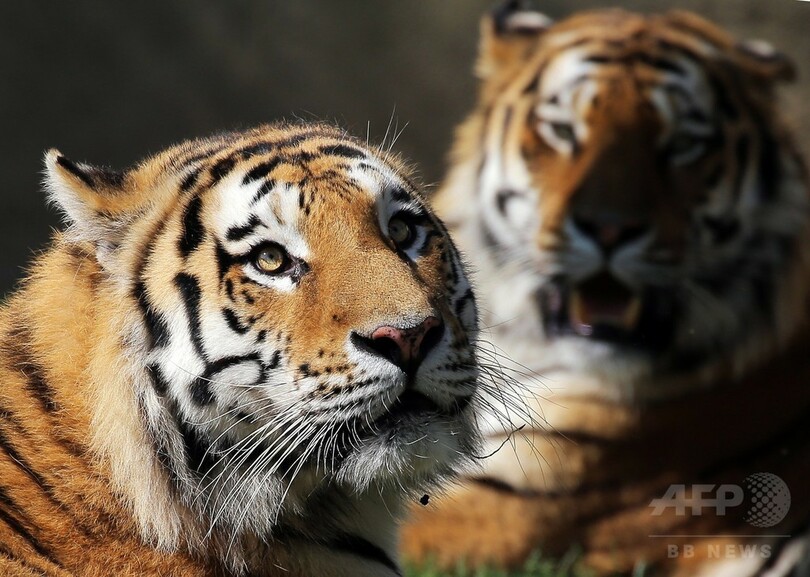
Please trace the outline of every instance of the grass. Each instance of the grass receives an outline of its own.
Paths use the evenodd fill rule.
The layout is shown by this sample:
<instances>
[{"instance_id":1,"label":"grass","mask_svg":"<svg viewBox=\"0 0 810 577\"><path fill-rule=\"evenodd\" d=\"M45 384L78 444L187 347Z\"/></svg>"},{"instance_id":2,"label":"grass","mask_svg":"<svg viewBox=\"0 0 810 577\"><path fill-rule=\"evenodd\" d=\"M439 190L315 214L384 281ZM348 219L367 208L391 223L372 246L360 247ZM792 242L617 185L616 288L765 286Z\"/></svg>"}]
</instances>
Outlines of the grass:
<instances>
[{"instance_id":1,"label":"grass","mask_svg":"<svg viewBox=\"0 0 810 577\"><path fill-rule=\"evenodd\" d=\"M529 559L524 567L516 571L506 571L495 569L482 568L474 569L466 569L461 563L454 571L442 571L429 564L419 567L406 567L405 577L591 577L592 574L574 567L577 555L571 554L566 556L559 560L544 559L539 555L534 555Z\"/></svg>"}]
</instances>

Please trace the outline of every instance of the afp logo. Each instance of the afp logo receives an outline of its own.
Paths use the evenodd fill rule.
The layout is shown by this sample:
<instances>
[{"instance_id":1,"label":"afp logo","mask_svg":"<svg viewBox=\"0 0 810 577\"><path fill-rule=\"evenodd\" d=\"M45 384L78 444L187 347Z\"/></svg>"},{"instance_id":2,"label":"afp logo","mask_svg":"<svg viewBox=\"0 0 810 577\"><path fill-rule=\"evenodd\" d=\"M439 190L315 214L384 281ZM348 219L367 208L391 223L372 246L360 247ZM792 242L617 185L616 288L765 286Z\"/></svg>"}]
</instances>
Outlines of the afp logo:
<instances>
[{"instance_id":1,"label":"afp logo","mask_svg":"<svg viewBox=\"0 0 810 577\"><path fill-rule=\"evenodd\" d=\"M687 485L681 484L670 485L663 497L652 500L649 506L654 509L651 515L660 516L668 509L674 509L675 515L684 516L689 512L694 516L702 515L705 509L711 510L718 516L725 516L729 510L742 506L746 507L743 518L750 525L761 528L773 527L782 521L789 511L791 498L789 488L781 478L771 473L756 473L744 478L742 485L730 484L700 484L690 485L687 492Z\"/></svg>"}]
</instances>

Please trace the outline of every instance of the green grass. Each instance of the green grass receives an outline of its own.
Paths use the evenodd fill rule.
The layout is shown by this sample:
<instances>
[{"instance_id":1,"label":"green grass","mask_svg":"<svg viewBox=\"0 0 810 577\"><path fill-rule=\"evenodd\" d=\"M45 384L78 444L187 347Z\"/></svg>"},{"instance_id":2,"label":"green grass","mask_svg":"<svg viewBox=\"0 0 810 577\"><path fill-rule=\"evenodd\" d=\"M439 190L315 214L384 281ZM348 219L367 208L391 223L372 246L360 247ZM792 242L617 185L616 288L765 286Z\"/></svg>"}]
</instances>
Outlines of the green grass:
<instances>
[{"instance_id":1,"label":"green grass","mask_svg":"<svg viewBox=\"0 0 810 577\"><path fill-rule=\"evenodd\" d=\"M539 555L532 556L523 568L517 571L507 571L483 568L475 569L467 569L461 564L454 570L449 572L438 570L430 564L419 567L406 567L405 577L591 577L592 574L574 567L578 554L570 554L559 560L544 559Z\"/></svg>"}]
</instances>

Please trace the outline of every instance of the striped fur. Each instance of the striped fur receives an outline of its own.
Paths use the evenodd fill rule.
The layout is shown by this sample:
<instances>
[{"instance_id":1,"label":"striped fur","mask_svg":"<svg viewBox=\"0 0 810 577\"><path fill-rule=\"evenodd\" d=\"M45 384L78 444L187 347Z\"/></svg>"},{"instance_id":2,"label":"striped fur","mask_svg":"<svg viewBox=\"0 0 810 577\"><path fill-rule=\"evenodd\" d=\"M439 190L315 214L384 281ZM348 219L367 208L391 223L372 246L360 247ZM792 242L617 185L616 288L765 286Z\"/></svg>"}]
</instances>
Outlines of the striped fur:
<instances>
[{"instance_id":1,"label":"striped fur","mask_svg":"<svg viewBox=\"0 0 810 577\"><path fill-rule=\"evenodd\" d=\"M46 185L52 201L65 213L69 227L35 263L28 278L0 311L0 572L3 576L130 575L319 575L328 576L397 575L394 527L405 498L417 498L465 464L477 444L470 403L476 391L476 306L456 250L399 161L324 125L273 125L182 143L120 174L71 161L55 150L46 155ZM380 326L411 328L432 315L440 323L420 364L402 368L362 343ZM284 267L262 270L258 255L269 246L285 250ZM396 244L389 226L397 218L411 233L406 244Z\"/></svg>"},{"instance_id":2,"label":"striped fur","mask_svg":"<svg viewBox=\"0 0 810 577\"><path fill-rule=\"evenodd\" d=\"M810 524L810 443L805 429L810 412L807 306L810 293L810 205L805 167L784 124L775 93L776 84L792 76L789 60L764 43L738 42L714 25L688 12L645 16L614 10L580 13L556 24L511 0L483 21L478 72L481 82L478 106L458 131L449 175L434 203L476 269L486 337L523 367L527 403L545 415L549 427L512 434L493 419L487 442L495 449L508 437L516 451L501 450L486 462L486 469L432 511L419 510L404 535L404 549L414 559L430 555L451 566L458 558L516 566L536 548L558 555L580 544L584 563L601 572L628 573L645 564L653 575L784 575L809 546L803 530ZM736 483L761 470L782 476L793 492L790 516L772 530L751 528L738 516L652 517L649 501L664 495L669 484ZM708 545L767 545L768 556L711 559ZM667 544L696 544L694 558L668 558ZM650 538L652 534L710 534L718 537Z\"/></svg>"}]
</instances>

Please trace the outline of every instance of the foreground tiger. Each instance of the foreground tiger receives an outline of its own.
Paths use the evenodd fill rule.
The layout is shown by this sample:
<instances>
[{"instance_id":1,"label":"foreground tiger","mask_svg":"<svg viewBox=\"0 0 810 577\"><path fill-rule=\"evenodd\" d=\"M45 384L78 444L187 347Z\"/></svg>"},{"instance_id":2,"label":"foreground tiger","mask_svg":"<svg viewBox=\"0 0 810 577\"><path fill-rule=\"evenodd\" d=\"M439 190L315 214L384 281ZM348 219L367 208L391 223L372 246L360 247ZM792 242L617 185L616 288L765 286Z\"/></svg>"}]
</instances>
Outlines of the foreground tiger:
<instances>
[{"instance_id":1,"label":"foreground tiger","mask_svg":"<svg viewBox=\"0 0 810 577\"><path fill-rule=\"evenodd\" d=\"M775 83L792 75L785 58L763 43L737 43L719 28L692 14L680 12L646 17L621 11L586 12L553 25L545 16L508 3L484 23L478 72L482 80L479 105L457 134L452 169L435 203L476 268L483 325L492 328L482 335L511 356L535 394L526 400L545 410L547 428L513 432L494 421L487 440L495 450L508 436L511 442L485 462L486 470L434 506L417 511L402 540L411 558L435 557L441 564L487 562L516 567L536 548L555 556L580 545L582 562L597 571L626 573L646 565L646 575L779 575L810 570L807 535L810 518L810 334L807 307L810 290L810 206L805 169L784 126L774 93ZM785 518L785 495L773 487L774 515L757 525L756 492L750 490L760 472L779 476L792 494Z\"/></svg>"},{"instance_id":2,"label":"foreground tiger","mask_svg":"<svg viewBox=\"0 0 810 577\"><path fill-rule=\"evenodd\" d=\"M470 411L478 373L472 344L477 332L475 303L455 249L401 166L329 127L276 125L180 144L120 174L73 162L54 150L46 156L46 187L71 225L36 262L28 279L2 310L0 400L0 576L23 576L398 575L393 528L406 496L421 493L465 462L477 441Z\"/></svg>"}]
</instances>

